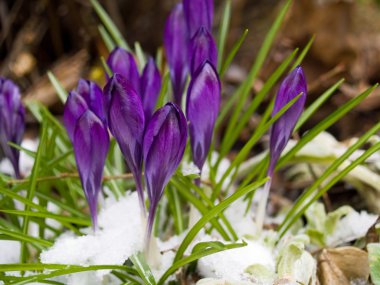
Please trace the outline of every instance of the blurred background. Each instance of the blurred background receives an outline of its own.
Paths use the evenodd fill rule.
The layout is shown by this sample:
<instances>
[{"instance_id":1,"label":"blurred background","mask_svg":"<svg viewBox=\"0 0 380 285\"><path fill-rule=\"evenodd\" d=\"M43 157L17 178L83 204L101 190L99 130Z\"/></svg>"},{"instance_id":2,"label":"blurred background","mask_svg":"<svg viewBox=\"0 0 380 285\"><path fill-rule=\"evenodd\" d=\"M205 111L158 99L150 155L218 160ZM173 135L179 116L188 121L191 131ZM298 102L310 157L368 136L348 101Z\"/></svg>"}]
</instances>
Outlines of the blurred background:
<instances>
[{"instance_id":1,"label":"blurred background","mask_svg":"<svg viewBox=\"0 0 380 285\"><path fill-rule=\"evenodd\" d=\"M21 88L25 100L38 100L48 106L56 116L62 114L62 107L46 75L46 70L52 70L67 90L73 89L80 77L90 78L102 82L103 76L99 56L107 57L108 52L99 35L98 28L99 21L88 0L0 0L0 74L17 82ZM380 79L380 1L368 0L295 0L287 17L269 57L259 77L252 87L252 92L259 90L264 80L283 59L296 47L303 48L314 34L315 41L303 64L306 71L310 91L309 100L313 100L332 84L342 77L347 79L338 92L315 116L311 123L318 121L333 109ZM233 85L243 80L254 59L259 48L283 1L277 0L232 0L232 16L228 38L227 52L245 29L249 29L248 35L232 66L226 75L225 82ZM154 56L156 51L162 44L163 29L166 17L176 1L172 0L99 0L130 44L139 41L146 52ZM376 91L352 113L329 130L339 139L343 140L362 133L380 119L380 91ZM215 0L214 36L218 35L218 24L224 4L223 0ZM28 119L29 130L34 130L35 123L30 115ZM250 133L248 128L246 135Z\"/></svg>"}]
</instances>

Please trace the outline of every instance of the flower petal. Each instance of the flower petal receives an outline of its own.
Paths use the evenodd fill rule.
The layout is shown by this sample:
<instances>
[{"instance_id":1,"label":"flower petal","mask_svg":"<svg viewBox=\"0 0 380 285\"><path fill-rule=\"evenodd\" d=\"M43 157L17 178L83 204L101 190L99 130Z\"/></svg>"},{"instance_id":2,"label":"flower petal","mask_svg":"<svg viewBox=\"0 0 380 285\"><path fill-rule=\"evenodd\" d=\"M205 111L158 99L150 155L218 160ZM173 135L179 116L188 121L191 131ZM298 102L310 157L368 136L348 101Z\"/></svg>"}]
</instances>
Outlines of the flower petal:
<instances>
[{"instance_id":1,"label":"flower petal","mask_svg":"<svg viewBox=\"0 0 380 285\"><path fill-rule=\"evenodd\" d=\"M172 103L168 103L154 113L145 131L143 149L145 165L145 179L148 191L148 197L150 201L150 205L148 221L148 234L150 237L150 233L157 205L162 195L166 185L178 166L183 156L186 144L187 136L187 126L185 117L179 107Z\"/></svg>"},{"instance_id":2,"label":"flower petal","mask_svg":"<svg viewBox=\"0 0 380 285\"><path fill-rule=\"evenodd\" d=\"M12 162L16 177L20 177L19 168L19 150L9 145L8 142L12 142L16 144L20 144L24 133L25 125L25 110L22 104L19 89L12 81L4 78L0 78L0 144L3 154Z\"/></svg>"},{"instance_id":3,"label":"flower petal","mask_svg":"<svg viewBox=\"0 0 380 285\"><path fill-rule=\"evenodd\" d=\"M104 122L106 122L106 111L104 106L104 102L103 93L101 89L96 83L89 80L86 80L80 79L76 90L85 100L89 108Z\"/></svg>"},{"instance_id":4,"label":"flower petal","mask_svg":"<svg viewBox=\"0 0 380 285\"><path fill-rule=\"evenodd\" d=\"M271 128L270 139L270 165L268 171L269 176L273 175L274 168L276 163L289 140L295 126L304 108L307 94L307 85L302 68L299 66L292 71L283 81L278 91L272 115L273 116L283 108L288 103L297 96L302 93L300 98L275 122Z\"/></svg>"},{"instance_id":5,"label":"flower petal","mask_svg":"<svg viewBox=\"0 0 380 285\"><path fill-rule=\"evenodd\" d=\"M190 37L192 36L197 32L200 27L205 27L209 31L211 31L212 26L214 9L214 5L213 0L183 0L184 11L188 29Z\"/></svg>"},{"instance_id":6,"label":"flower petal","mask_svg":"<svg viewBox=\"0 0 380 285\"><path fill-rule=\"evenodd\" d=\"M141 79L141 95L144 109L145 119L147 122L152 115L159 95L161 87L161 76L159 71L153 59L154 58L149 58L148 62L144 68L143 73Z\"/></svg>"},{"instance_id":7,"label":"flower petal","mask_svg":"<svg viewBox=\"0 0 380 285\"><path fill-rule=\"evenodd\" d=\"M101 120L90 110L86 110L78 120L75 129L73 139L74 153L83 189L89 205L94 229L97 227L97 202L99 193L101 188L102 176L106 158L109 147L109 137L107 129Z\"/></svg>"},{"instance_id":8,"label":"flower petal","mask_svg":"<svg viewBox=\"0 0 380 285\"><path fill-rule=\"evenodd\" d=\"M196 33L191 40L190 51L190 65L191 73L193 76L201 65L207 60L214 66L218 65L217 64L217 48L214 40L212 36L205 27L201 27Z\"/></svg>"},{"instance_id":9,"label":"flower petal","mask_svg":"<svg viewBox=\"0 0 380 285\"><path fill-rule=\"evenodd\" d=\"M69 137L71 141L73 141L74 133L77 122L77 121L82 115L85 111L89 109L88 105L85 100L79 93L75 91L70 91L69 95L65 104L63 118L64 124Z\"/></svg>"},{"instance_id":10,"label":"flower petal","mask_svg":"<svg viewBox=\"0 0 380 285\"><path fill-rule=\"evenodd\" d=\"M138 94L140 94L140 78L136 62L134 56L129 52L121 48L117 47L112 51L107 60L107 63L113 73L118 73L124 76L130 83Z\"/></svg>"},{"instance_id":11,"label":"flower petal","mask_svg":"<svg viewBox=\"0 0 380 285\"><path fill-rule=\"evenodd\" d=\"M182 3L178 3L171 12L165 24L164 39L164 46L169 67L173 90L175 103L181 106L182 96L185 87L187 74L189 70L188 65L188 60L189 38L186 24L184 16L183 6Z\"/></svg>"},{"instance_id":12,"label":"flower petal","mask_svg":"<svg viewBox=\"0 0 380 285\"><path fill-rule=\"evenodd\" d=\"M197 74L193 78L190 83L187 96L186 114L189 121L189 126L190 140L194 164L201 170L207 157L209 149L211 144L214 127L219 112L221 96L221 87L218 75L216 71L210 62L206 61L200 68Z\"/></svg>"}]
</instances>

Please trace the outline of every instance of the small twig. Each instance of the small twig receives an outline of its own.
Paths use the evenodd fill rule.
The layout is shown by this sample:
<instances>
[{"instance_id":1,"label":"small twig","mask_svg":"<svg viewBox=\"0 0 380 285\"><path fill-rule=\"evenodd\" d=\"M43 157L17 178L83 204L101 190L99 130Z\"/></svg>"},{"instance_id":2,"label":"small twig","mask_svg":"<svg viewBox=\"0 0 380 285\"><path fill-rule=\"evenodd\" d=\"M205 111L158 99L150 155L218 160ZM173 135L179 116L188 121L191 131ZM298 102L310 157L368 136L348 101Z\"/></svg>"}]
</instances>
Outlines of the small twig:
<instances>
[{"instance_id":1,"label":"small twig","mask_svg":"<svg viewBox=\"0 0 380 285\"><path fill-rule=\"evenodd\" d=\"M70 178L79 178L79 174L77 173L61 173L61 174L53 176L39 177L37 178L37 182L49 181L54 180ZM132 173L123 173L125 174L114 175L104 176L102 181L106 181L120 179L128 179L133 178L133 177ZM15 184L20 184L25 183L29 181L29 179L12 179L7 181L7 185L11 186Z\"/></svg>"}]
</instances>

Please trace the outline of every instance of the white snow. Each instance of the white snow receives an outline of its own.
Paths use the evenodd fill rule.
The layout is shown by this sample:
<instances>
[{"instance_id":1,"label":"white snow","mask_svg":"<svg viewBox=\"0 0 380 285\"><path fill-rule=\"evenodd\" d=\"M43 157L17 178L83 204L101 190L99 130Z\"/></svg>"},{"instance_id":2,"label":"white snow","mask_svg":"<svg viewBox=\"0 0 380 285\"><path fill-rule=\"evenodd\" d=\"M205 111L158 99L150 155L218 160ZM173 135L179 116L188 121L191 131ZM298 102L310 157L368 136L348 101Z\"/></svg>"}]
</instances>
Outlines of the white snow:
<instances>
[{"instance_id":1,"label":"white snow","mask_svg":"<svg viewBox=\"0 0 380 285\"><path fill-rule=\"evenodd\" d=\"M20 254L20 242L16 241L0 240L0 264L16 263L19 262Z\"/></svg>"},{"instance_id":2,"label":"white snow","mask_svg":"<svg viewBox=\"0 0 380 285\"><path fill-rule=\"evenodd\" d=\"M272 251L258 242L246 240L248 246L228 250L204 257L198 261L198 271L201 276L208 278L220 278L228 280L229 282L234 281L250 281L250 274L245 273L245 269L250 266L259 264L264 266L271 270L275 271L275 261ZM206 236L199 241L209 241L211 237Z\"/></svg>"},{"instance_id":3,"label":"white snow","mask_svg":"<svg viewBox=\"0 0 380 285\"><path fill-rule=\"evenodd\" d=\"M333 234L327 237L327 244L331 246L335 246L344 243L352 241L365 236L370 227L374 225L378 217L377 215L370 214L365 211L360 212L352 211L349 213L338 222L335 230Z\"/></svg>"},{"instance_id":4,"label":"white snow","mask_svg":"<svg viewBox=\"0 0 380 285\"><path fill-rule=\"evenodd\" d=\"M55 244L49 249L43 252L40 257L42 263L73 264L81 265L112 264L123 264L126 259L133 254L143 249L143 239L145 226L142 220L139 207L137 193L135 192L122 197L117 203L105 202L105 208L100 211L99 216L99 229L95 234L91 233L84 236L75 236L70 233L64 234L56 240ZM102 272L99 277L106 273Z\"/></svg>"}]
</instances>

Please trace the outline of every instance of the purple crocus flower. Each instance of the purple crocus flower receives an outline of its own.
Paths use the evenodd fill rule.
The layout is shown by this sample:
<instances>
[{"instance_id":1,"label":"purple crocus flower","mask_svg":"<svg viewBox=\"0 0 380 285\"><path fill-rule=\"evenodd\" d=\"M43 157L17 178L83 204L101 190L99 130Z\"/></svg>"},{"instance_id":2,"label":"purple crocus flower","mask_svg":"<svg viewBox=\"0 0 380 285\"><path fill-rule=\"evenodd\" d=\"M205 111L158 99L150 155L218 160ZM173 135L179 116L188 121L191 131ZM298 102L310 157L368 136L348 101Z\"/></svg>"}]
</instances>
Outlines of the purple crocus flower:
<instances>
[{"instance_id":1,"label":"purple crocus flower","mask_svg":"<svg viewBox=\"0 0 380 285\"><path fill-rule=\"evenodd\" d=\"M189 69L188 67L189 45L189 37L184 15L184 12L182 3L178 3L171 12L165 24L164 39L164 46L169 67L175 103L179 106L181 106L182 96L184 90Z\"/></svg>"},{"instance_id":2,"label":"purple crocus flower","mask_svg":"<svg viewBox=\"0 0 380 285\"><path fill-rule=\"evenodd\" d=\"M268 199L273 174L275 166L281 154L288 142L292 134L294 128L299 118L303 111L307 94L307 85L302 68L298 66L284 79L278 91L272 115L272 117L278 113L284 106L296 97L301 94L297 101L272 125L270 133L270 162L267 174L270 178L265 185L260 200L257 211L257 217L256 219L258 230L261 231L263 225L267 201Z\"/></svg>"},{"instance_id":3,"label":"purple crocus flower","mask_svg":"<svg viewBox=\"0 0 380 285\"><path fill-rule=\"evenodd\" d=\"M139 197L142 212L145 213L144 197L142 183L142 154L143 137L145 125L144 111L140 96L138 95L133 87L125 77L116 73L110 78L105 87L104 93L109 103L108 120L109 128L119 145L127 164L134 176Z\"/></svg>"},{"instance_id":4,"label":"purple crocus flower","mask_svg":"<svg viewBox=\"0 0 380 285\"><path fill-rule=\"evenodd\" d=\"M214 9L214 5L213 0L183 0L183 4L186 21L190 37L191 37L197 32L200 27L205 27L209 31L211 31L212 26Z\"/></svg>"},{"instance_id":5,"label":"purple crocus flower","mask_svg":"<svg viewBox=\"0 0 380 285\"><path fill-rule=\"evenodd\" d=\"M217 48L213 37L210 33L205 27L200 27L191 40L190 47L190 68L192 76L193 76L200 66L207 60L214 66L218 65L217 64Z\"/></svg>"},{"instance_id":6,"label":"purple crocus flower","mask_svg":"<svg viewBox=\"0 0 380 285\"><path fill-rule=\"evenodd\" d=\"M219 111L221 96L221 86L218 75L212 64L207 60L198 70L191 81L188 89L186 109L186 113L189 124L190 141L191 145L193 160L196 166L201 170L207 157L212 139L214 127Z\"/></svg>"},{"instance_id":7,"label":"purple crocus flower","mask_svg":"<svg viewBox=\"0 0 380 285\"><path fill-rule=\"evenodd\" d=\"M84 80L80 80L77 89L70 92L64 108L64 124L70 139L73 145L74 153L82 186L89 206L94 230L97 228L97 201L101 186L103 170L109 147L109 136L105 120L102 94L101 90L95 83Z\"/></svg>"},{"instance_id":8,"label":"purple crocus flower","mask_svg":"<svg viewBox=\"0 0 380 285\"><path fill-rule=\"evenodd\" d=\"M19 150L9 145L8 141L16 144L21 144L22 139L25 127L25 110L22 104L19 89L11 80L1 77L0 78L0 143L1 149L5 157L9 159L14 169L15 176L20 179L19 162Z\"/></svg>"},{"instance_id":9,"label":"purple crocus flower","mask_svg":"<svg viewBox=\"0 0 380 285\"><path fill-rule=\"evenodd\" d=\"M299 118L303 111L306 99L307 90L307 86L304 74L302 68L298 66L283 80L277 94L273 111L272 112L272 117L276 114L288 103L293 99L302 93L300 97L272 126L270 134L270 163L267 175L272 176L274 169L276 163L289 140L295 126Z\"/></svg>"},{"instance_id":10,"label":"purple crocus flower","mask_svg":"<svg viewBox=\"0 0 380 285\"><path fill-rule=\"evenodd\" d=\"M145 179L147 187L150 204L147 228L147 241L149 241L156 211L158 203L169 180L177 168L183 156L186 144L187 136L187 124L184 115L178 106L173 103L168 103L156 111L153 115L145 131L143 146L143 151L145 166Z\"/></svg>"},{"instance_id":11,"label":"purple crocus flower","mask_svg":"<svg viewBox=\"0 0 380 285\"><path fill-rule=\"evenodd\" d=\"M138 94L140 94L140 78L138 68L133 54L117 46L111 53L107 59L107 63L113 73L118 73L124 76L130 83Z\"/></svg>"},{"instance_id":12,"label":"purple crocus flower","mask_svg":"<svg viewBox=\"0 0 380 285\"><path fill-rule=\"evenodd\" d=\"M75 158L84 192L89 205L94 230L97 230L97 205L98 197L101 187L103 170L109 147L109 136L108 131L102 120L93 112L88 108L79 118L77 121L74 133L73 142Z\"/></svg>"},{"instance_id":13,"label":"purple crocus flower","mask_svg":"<svg viewBox=\"0 0 380 285\"><path fill-rule=\"evenodd\" d=\"M141 78L140 87L145 117L145 120L148 121L152 115L159 95L161 87L161 76L153 58L150 57L143 71Z\"/></svg>"}]
</instances>

